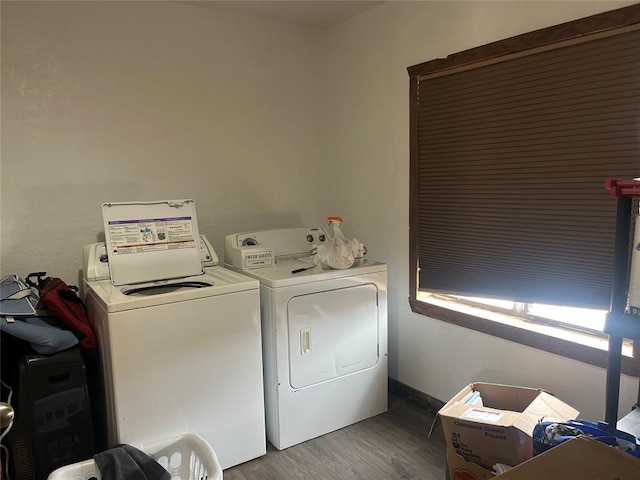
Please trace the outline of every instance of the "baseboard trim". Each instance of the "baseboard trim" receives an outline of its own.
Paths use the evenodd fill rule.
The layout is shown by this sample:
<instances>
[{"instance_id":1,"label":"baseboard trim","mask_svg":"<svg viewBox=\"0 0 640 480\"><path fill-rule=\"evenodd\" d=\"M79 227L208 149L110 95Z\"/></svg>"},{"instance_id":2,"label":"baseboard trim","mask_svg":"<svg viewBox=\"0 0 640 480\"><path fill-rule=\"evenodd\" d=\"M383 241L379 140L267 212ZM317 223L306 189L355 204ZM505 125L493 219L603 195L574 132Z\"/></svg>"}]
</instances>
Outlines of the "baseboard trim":
<instances>
[{"instance_id":1,"label":"baseboard trim","mask_svg":"<svg viewBox=\"0 0 640 480\"><path fill-rule=\"evenodd\" d=\"M444 402L394 379L389 378L389 391L413 403L417 406L435 414L444 406L446 402Z\"/></svg>"}]
</instances>

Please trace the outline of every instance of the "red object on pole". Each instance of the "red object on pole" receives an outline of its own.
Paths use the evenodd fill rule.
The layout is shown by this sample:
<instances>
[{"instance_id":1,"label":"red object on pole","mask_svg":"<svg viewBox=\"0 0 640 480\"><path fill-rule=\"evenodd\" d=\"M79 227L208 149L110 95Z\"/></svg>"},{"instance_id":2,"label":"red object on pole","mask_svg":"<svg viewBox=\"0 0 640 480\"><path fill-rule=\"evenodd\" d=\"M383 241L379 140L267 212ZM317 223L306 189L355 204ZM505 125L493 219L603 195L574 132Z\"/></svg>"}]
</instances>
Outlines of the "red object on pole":
<instances>
[{"instance_id":1,"label":"red object on pole","mask_svg":"<svg viewBox=\"0 0 640 480\"><path fill-rule=\"evenodd\" d=\"M623 196L640 196L640 180L622 180L610 178L605 179L605 188L610 190L611 197L616 198Z\"/></svg>"}]
</instances>

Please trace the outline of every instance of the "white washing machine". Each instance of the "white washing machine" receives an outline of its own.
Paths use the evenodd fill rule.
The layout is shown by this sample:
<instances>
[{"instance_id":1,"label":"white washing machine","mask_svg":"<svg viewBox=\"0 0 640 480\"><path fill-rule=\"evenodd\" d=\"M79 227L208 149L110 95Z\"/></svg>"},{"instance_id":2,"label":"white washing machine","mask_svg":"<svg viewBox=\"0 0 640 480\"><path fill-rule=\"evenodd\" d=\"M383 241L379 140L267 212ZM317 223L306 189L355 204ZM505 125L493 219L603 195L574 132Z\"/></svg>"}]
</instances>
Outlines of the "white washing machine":
<instances>
[{"instance_id":1,"label":"white washing machine","mask_svg":"<svg viewBox=\"0 0 640 480\"><path fill-rule=\"evenodd\" d=\"M261 295L266 427L268 440L278 449L284 449L387 411L388 404L387 333L387 269L385 264L362 259L356 266L343 270L326 270L313 263L312 249L327 240L325 231L318 228L295 228L234 234L225 237L225 264L259 280Z\"/></svg>"},{"instance_id":2,"label":"white washing machine","mask_svg":"<svg viewBox=\"0 0 640 480\"><path fill-rule=\"evenodd\" d=\"M109 447L119 443L138 445L183 433L197 433L210 443L224 469L263 455L266 451L259 296L259 283L255 280L217 265L216 253L198 232L195 205L192 200L103 204L106 242L86 246L84 250L85 293L89 319L98 335L106 395L107 434Z\"/></svg>"}]
</instances>

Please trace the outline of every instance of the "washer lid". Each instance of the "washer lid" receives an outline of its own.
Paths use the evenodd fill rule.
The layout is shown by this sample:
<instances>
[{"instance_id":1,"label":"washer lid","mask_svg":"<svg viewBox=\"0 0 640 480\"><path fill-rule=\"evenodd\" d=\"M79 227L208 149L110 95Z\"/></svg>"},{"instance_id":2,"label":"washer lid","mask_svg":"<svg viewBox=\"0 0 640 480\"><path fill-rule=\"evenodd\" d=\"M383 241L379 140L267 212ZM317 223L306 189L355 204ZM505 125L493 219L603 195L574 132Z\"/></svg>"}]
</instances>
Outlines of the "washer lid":
<instances>
[{"instance_id":1,"label":"washer lid","mask_svg":"<svg viewBox=\"0 0 640 480\"><path fill-rule=\"evenodd\" d=\"M203 273L198 242L199 234L194 200L168 200L149 202L121 202L103 203L102 209L112 285L124 285L198 275Z\"/></svg>"},{"instance_id":2,"label":"washer lid","mask_svg":"<svg viewBox=\"0 0 640 480\"><path fill-rule=\"evenodd\" d=\"M108 280L85 281L85 290L88 300L91 295L107 313L113 313L172 304L184 304L185 302L229 295L236 297L240 292L255 292L255 301L258 301L259 282L247 276L218 266L205 268L204 274L193 277L184 277L174 282L179 283L185 281L209 284L201 288L188 288L168 289L163 293L155 295L128 295L122 292L132 289L134 285L115 286ZM141 287L175 283L170 281L158 281L139 284L136 286ZM212 316L216 314L212 309ZM175 320L181 322L181 318ZM185 306L187 312L189 307Z\"/></svg>"}]
</instances>

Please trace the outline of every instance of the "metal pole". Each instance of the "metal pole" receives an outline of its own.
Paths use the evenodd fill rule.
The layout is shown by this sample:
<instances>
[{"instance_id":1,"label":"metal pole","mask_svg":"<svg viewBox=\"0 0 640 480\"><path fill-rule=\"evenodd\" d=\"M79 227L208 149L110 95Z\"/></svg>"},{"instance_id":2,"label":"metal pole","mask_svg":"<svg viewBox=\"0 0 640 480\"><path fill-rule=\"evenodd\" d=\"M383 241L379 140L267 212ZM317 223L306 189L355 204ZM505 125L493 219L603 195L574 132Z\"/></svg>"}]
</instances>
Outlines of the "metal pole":
<instances>
[{"instance_id":1,"label":"metal pole","mask_svg":"<svg viewBox=\"0 0 640 480\"><path fill-rule=\"evenodd\" d=\"M617 327L618 319L624 316L627 302L628 284L628 260L632 202L630 197L618 197L617 209L614 260L614 274L610 306L610 312L606 320L605 330L609 335L608 360L607 368L606 391L605 421L614 428L617 424L621 367L622 345L622 338Z\"/></svg>"}]
</instances>

